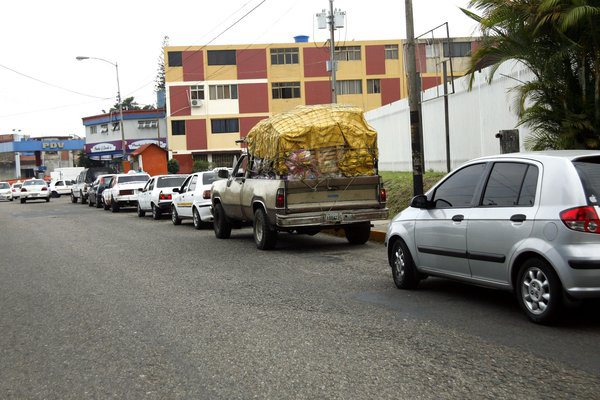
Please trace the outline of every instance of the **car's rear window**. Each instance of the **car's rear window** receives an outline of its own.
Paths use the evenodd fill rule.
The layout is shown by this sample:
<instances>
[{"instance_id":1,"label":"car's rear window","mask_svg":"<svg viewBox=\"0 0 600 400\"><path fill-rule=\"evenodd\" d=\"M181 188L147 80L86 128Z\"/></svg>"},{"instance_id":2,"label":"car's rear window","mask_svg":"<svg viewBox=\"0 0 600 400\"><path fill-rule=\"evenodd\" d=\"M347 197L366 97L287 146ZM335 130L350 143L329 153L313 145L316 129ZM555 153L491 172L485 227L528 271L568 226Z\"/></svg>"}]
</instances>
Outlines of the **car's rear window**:
<instances>
[{"instance_id":1,"label":"car's rear window","mask_svg":"<svg viewBox=\"0 0 600 400\"><path fill-rule=\"evenodd\" d=\"M5 182L1 183L0 184L0 189L5 189L10 188L10 185L7 183L3 183Z\"/></svg>"},{"instance_id":2,"label":"car's rear window","mask_svg":"<svg viewBox=\"0 0 600 400\"><path fill-rule=\"evenodd\" d=\"M159 177L157 183L157 187L159 188L172 187L172 188L179 187L181 186L183 182L186 178L186 176L177 177L173 176L171 177Z\"/></svg>"},{"instance_id":3,"label":"car's rear window","mask_svg":"<svg viewBox=\"0 0 600 400\"><path fill-rule=\"evenodd\" d=\"M217 181L217 174L213 172L203 173L203 185L208 185L212 184L216 179Z\"/></svg>"},{"instance_id":4,"label":"car's rear window","mask_svg":"<svg viewBox=\"0 0 600 400\"><path fill-rule=\"evenodd\" d=\"M22 184L13 184L13 187L16 188L21 188L22 186Z\"/></svg>"},{"instance_id":5,"label":"car's rear window","mask_svg":"<svg viewBox=\"0 0 600 400\"><path fill-rule=\"evenodd\" d=\"M46 185L46 182L43 180L31 180L23 183L23 186L43 185Z\"/></svg>"},{"instance_id":6,"label":"car's rear window","mask_svg":"<svg viewBox=\"0 0 600 400\"><path fill-rule=\"evenodd\" d=\"M600 157L589 157L591 158L580 159L573 162L581 180L589 203L593 205L598 205L600 196Z\"/></svg>"},{"instance_id":7,"label":"car's rear window","mask_svg":"<svg viewBox=\"0 0 600 400\"><path fill-rule=\"evenodd\" d=\"M146 182L149 178L149 176L144 174L133 174L131 175L118 177L118 183L122 183L141 182Z\"/></svg>"}]
</instances>

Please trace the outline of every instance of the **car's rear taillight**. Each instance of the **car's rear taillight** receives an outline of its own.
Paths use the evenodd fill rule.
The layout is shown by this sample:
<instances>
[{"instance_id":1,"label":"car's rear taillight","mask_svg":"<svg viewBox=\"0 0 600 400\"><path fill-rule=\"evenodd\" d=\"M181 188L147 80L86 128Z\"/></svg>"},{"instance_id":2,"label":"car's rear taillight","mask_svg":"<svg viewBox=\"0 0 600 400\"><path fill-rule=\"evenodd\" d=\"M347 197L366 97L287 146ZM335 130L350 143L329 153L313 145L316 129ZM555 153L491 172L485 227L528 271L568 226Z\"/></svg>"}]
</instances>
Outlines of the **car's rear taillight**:
<instances>
[{"instance_id":1,"label":"car's rear taillight","mask_svg":"<svg viewBox=\"0 0 600 400\"><path fill-rule=\"evenodd\" d=\"M583 206L565 210L560 213L560 217L563 223L570 229L577 231L589 233L600 233L600 221L594 207L592 206Z\"/></svg>"},{"instance_id":2,"label":"car's rear taillight","mask_svg":"<svg viewBox=\"0 0 600 400\"><path fill-rule=\"evenodd\" d=\"M379 191L379 201L383 203L385 203L387 200L387 193L385 189L386 188L380 188Z\"/></svg>"},{"instance_id":3,"label":"car's rear taillight","mask_svg":"<svg viewBox=\"0 0 600 400\"><path fill-rule=\"evenodd\" d=\"M43 191L47 191L48 189L48 188L44 186L44 188L43 186L41 190Z\"/></svg>"},{"instance_id":4,"label":"car's rear taillight","mask_svg":"<svg viewBox=\"0 0 600 400\"><path fill-rule=\"evenodd\" d=\"M172 194L166 194L161 192L159 195L159 200L172 200Z\"/></svg>"},{"instance_id":5,"label":"car's rear taillight","mask_svg":"<svg viewBox=\"0 0 600 400\"><path fill-rule=\"evenodd\" d=\"M27 192L26 188L21 188L21 192Z\"/></svg>"},{"instance_id":6,"label":"car's rear taillight","mask_svg":"<svg viewBox=\"0 0 600 400\"><path fill-rule=\"evenodd\" d=\"M283 188L279 188L277 191L275 204L276 208L284 208L285 206L285 193Z\"/></svg>"},{"instance_id":7,"label":"car's rear taillight","mask_svg":"<svg viewBox=\"0 0 600 400\"><path fill-rule=\"evenodd\" d=\"M210 199L211 197L211 190L204 190L203 193L203 199Z\"/></svg>"}]
</instances>

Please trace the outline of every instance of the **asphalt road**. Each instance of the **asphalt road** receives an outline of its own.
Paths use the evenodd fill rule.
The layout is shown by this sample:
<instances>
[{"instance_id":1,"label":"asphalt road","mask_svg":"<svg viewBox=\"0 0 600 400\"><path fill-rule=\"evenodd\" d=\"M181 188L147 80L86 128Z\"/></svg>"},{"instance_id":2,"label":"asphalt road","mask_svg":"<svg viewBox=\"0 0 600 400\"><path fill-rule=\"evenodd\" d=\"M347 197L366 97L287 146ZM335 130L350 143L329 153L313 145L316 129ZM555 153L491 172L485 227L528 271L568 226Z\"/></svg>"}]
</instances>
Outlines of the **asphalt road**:
<instances>
[{"instance_id":1,"label":"asphalt road","mask_svg":"<svg viewBox=\"0 0 600 400\"><path fill-rule=\"evenodd\" d=\"M174 227L168 218L154 222L150 217L138 218L133 210L116 213L74 205L65 197L46 203L0 203L0 399L373 399L560 398L597 399L600 392L600 302L590 302L569 311L556 327L537 326L525 320L511 294L430 278L416 291L395 290L382 243L373 243L352 247L343 238L322 234L313 237L282 235L275 251L264 252L255 249L250 229L234 230L230 240L217 240L210 228L195 231L190 222Z\"/></svg>"}]
</instances>

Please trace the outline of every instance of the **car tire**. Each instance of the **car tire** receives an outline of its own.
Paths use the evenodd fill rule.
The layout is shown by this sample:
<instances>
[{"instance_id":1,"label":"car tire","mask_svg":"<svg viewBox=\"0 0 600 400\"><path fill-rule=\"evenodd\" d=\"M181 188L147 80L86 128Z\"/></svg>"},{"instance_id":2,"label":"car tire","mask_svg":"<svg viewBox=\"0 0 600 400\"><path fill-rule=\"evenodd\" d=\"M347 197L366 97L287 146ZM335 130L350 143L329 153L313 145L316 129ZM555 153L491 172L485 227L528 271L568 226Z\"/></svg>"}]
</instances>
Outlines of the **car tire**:
<instances>
[{"instance_id":1,"label":"car tire","mask_svg":"<svg viewBox=\"0 0 600 400\"><path fill-rule=\"evenodd\" d=\"M59 192L53 191L52 190L51 195L54 198L58 198L60 195L57 193Z\"/></svg>"},{"instance_id":2,"label":"car tire","mask_svg":"<svg viewBox=\"0 0 600 400\"><path fill-rule=\"evenodd\" d=\"M107 211L110 209L110 205L108 204L104 201L103 202L103 208L106 212Z\"/></svg>"},{"instance_id":3,"label":"car tire","mask_svg":"<svg viewBox=\"0 0 600 400\"><path fill-rule=\"evenodd\" d=\"M71 203L77 203L77 198L75 197L73 192L71 192Z\"/></svg>"},{"instance_id":4,"label":"car tire","mask_svg":"<svg viewBox=\"0 0 600 400\"><path fill-rule=\"evenodd\" d=\"M526 260L521 267L519 271L516 286L517 299L522 309L530 320L536 323L545 324L553 322L557 317L562 307L563 293L562 286L557 274L547 261L538 257L533 257Z\"/></svg>"},{"instance_id":5,"label":"car tire","mask_svg":"<svg viewBox=\"0 0 600 400\"><path fill-rule=\"evenodd\" d=\"M391 267L394 282L397 288L402 289L415 289L418 285L419 282L418 273L411 254L403 240L399 239L393 243L391 252L389 258L389 263Z\"/></svg>"},{"instance_id":6,"label":"car tire","mask_svg":"<svg viewBox=\"0 0 600 400\"><path fill-rule=\"evenodd\" d=\"M22 198L20 200L21 204L24 204L26 201L26 199Z\"/></svg>"},{"instance_id":7,"label":"car tire","mask_svg":"<svg viewBox=\"0 0 600 400\"><path fill-rule=\"evenodd\" d=\"M141 207L138 201L137 208L137 214L139 218L140 216L140 218L145 216L145 212Z\"/></svg>"},{"instance_id":8,"label":"car tire","mask_svg":"<svg viewBox=\"0 0 600 400\"><path fill-rule=\"evenodd\" d=\"M111 212L115 213L119 211L119 207L120 208L118 204L114 199L115 198L111 198L111 202L110 209L111 207Z\"/></svg>"},{"instance_id":9,"label":"car tire","mask_svg":"<svg viewBox=\"0 0 600 400\"><path fill-rule=\"evenodd\" d=\"M8 200L12 202L14 199L12 197Z\"/></svg>"},{"instance_id":10,"label":"car tire","mask_svg":"<svg viewBox=\"0 0 600 400\"><path fill-rule=\"evenodd\" d=\"M49 196L45 199L47 201L45 202L50 202L50 196Z\"/></svg>"},{"instance_id":11,"label":"car tire","mask_svg":"<svg viewBox=\"0 0 600 400\"><path fill-rule=\"evenodd\" d=\"M231 234L232 224L229 222L222 206L220 203L216 203L214 207L214 214L213 227L216 237L220 239L226 239L230 238Z\"/></svg>"},{"instance_id":12,"label":"car tire","mask_svg":"<svg viewBox=\"0 0 600 400\"><path fill-rule=\"evenodd\" d=\"M86 204L87 201L86 200L82 192L80 192L81 204L83 204L81 205Z\"/></svg>"},{"instance_id":13,"label":"car tire","mask_svg":"<svg viewBox=\"0 0 600 400\"><path fill-rule=\"evenodd\" d=\"M89 207L93 207L94 204L93 203L91 200L91 196L89 199L88 197L88 205Z\"/></svg>"},{"instance_id":14,"label":"car tire","mask_svg":"<svg viewBox=\"0 0 600 400\"><path fill-rule=\"evenodd\" d=\"M152 216L153 220L160 220L161 218L161 211L155 204L151 204L151 206Z\"/></svg>"},{"instance_id":15,"label":"car tire","mask_svg":"<svg viewBox=\"0 0 600 400\"><path fill-rule=\"evenodd\" d=\"M101 208L103 206L103 202L102 197L98 198L97 196L95 204L96 208Z\"/></svg>"},{"instance_id":16,"label":"car tire","mask_svg":"<svg viewBox=\"0 0 600 400\"><path fill-rule=\"evenodd\" d=\"M194 207L192 211L193 217L193 225L196 230L200 230L202 226L202 221L198 211L197 208Z\"/></svg>"},{"instance_id":17,"label":"car tire","mask_svg":"<svg viewBox=\"0 0 600 400\"><path fill-rule=\"evenodd\" d=\"M173 225L180 225L182 221L179 217L176 210L175 206L172 206L171 214L171 218Z\"/></svg>"},{"instance_id":18,"label":"car tire","mask_svg":"<svg viewBox=\"0 0 600 400\"><path fill-rule=\"evenodd\" d=\"M278 232L270 226L267 215L263 208L259 208L254 212L253 234L255 242L257 248L261 250L269 250L274 248L276 244L277 240Z\"/></svg>"},{"instance_id":19,"label":"car tire","mask_svg":"<svg viewBox=\"0 0 600 400\"><path fill-rule=\"evenodd\" d=\"M354 224L345 228L344 229L345 236L349 243L353 245L360 245L364 244L368 241L370 237L371 228L370 222Z\"/></svg>"}]
</instances>

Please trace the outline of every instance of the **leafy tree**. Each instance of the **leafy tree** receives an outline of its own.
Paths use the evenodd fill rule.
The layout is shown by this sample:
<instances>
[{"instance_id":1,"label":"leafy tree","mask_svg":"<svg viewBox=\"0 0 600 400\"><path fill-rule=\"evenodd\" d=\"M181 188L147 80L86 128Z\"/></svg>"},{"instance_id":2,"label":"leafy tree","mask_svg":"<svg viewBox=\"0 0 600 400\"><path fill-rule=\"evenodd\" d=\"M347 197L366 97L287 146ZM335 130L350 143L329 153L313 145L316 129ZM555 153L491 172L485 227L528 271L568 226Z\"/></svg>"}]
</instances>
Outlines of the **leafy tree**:
<instances>
[{"instance_id":1,"label":"leafy tree","mask_svg":"<svg viewBox=\"0 0 600 400\"><path fill-rule=\"evenodd\" d=\"M76 166L79 167L89 168L92 167L100 167L104 165L102 161L96 160L94 160L90 158L82 151L80 151L77 155L76 162Z\"/></svg>"},{"instance_id":2,"label":"leafy tree","mask_svg":"<svg viewBox=\"0 0 600 400\"><path fill-rule=\"evenodd\" d=\"M202 160L195 160L192 167L192 172L206 171L210 169L212 169L212 165L213 164L208 161Z\"/></svg>"},{"instance_id":3,"label":"leafy tree","mask_svg":"<svg viewBox=\"0 0 600 400\"><path fill-rule=\"evenodd\" d=\"M168 161L167 168L169 173L172 174L176 174L179 172L179 168L180 169L178 160L177 160L173 158L169 160Z\"/></svg>"},{"instance_id":4,"label":"leafy tree","mask_svg":"<svg viewBox=\"0 0 600 400\"><path fill-rule=\"evenodd\" d=\"M597 20L600 15L600 0L470 0L469 7L480 10L481 16L463 8L463 12L479 23L483 36L480 46L473 54L469 71L472 84L475 73L482 64L492 64L490 81L500 65L509 60L519 60L531 70L535 78L516 87L520 123L530 127L534 133L526 145L533 150L579 148L600 149L600 25Z\"/></svg>"},{"instance_id":5,"label":"leafy tree","mask_svg":"<svg viewBox=\"0 0 600 400\"><path fill-rule=\"evenodd\" d=\"M163 38L163 40L161 48L161 52L158 58L158 62L157 75L155 81L155 93L165 89L165 69L164 52L164 48L169 45L169 37L165 35Z\"/></svg>"}]
</instances>

